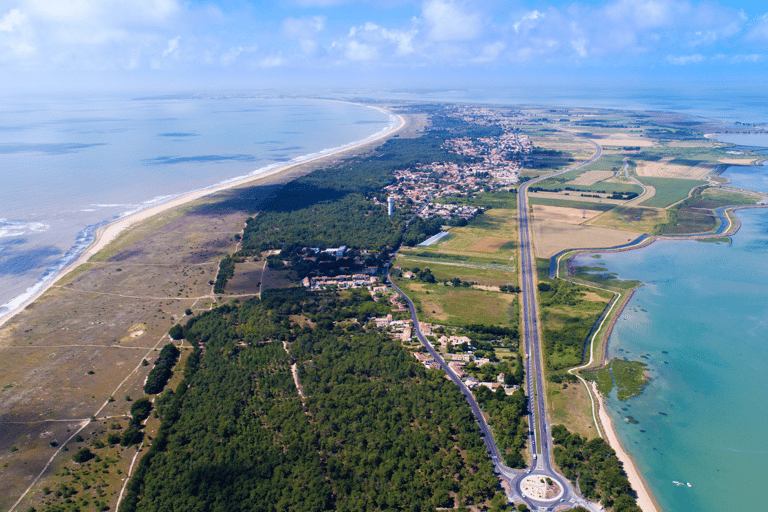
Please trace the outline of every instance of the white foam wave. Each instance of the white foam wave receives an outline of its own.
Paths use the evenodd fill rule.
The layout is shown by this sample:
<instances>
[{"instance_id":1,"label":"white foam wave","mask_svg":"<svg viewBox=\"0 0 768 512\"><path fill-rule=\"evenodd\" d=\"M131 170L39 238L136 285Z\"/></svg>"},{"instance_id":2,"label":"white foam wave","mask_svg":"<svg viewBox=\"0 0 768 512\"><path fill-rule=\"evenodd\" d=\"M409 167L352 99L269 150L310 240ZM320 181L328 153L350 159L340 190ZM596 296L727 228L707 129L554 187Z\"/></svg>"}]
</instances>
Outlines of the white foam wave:
<instances>
[{"instance_id":1,"label":"white foam wave","mask_svg":"<svg viewBox=\"0 0 768 512\"><path fill-rule=\"evenodd\" d=\"M29 287L21 294L13 298L7 303L0 305L0 318L23 304L49 283L53 281L65 267L71 263L90 245L94 238L97 229L109 221L107 221L87 227L79 232L73 245L67 250L65 254L54 263L46 269L43 275L39 280Z\"/></svg>"},{"instance_id":2,"label":"white foam wave","mask_svg":"<svg viewBox=\"0 0 768 512\"><path fill-rule=\"evenodd\" d=\"M9 237L22 236L30 233L38 233L48 230L50 226L41 222L29 221L10 221L0 217L0 238Z\"/></svg>"},{"instance_id":3,"label":"white foam wave","mask_svg":"<svg viewBox=\"0 0 768 512\"><path fill-rule=\"evenodd\" d=\"M91 244L98 229L114 220L128 216L153 206L167 202L181 195L181 194L156 196L139 204L122 203L108 204L93 204L88 206L99 208L127 208L123 212L113 218L94 225L88 226L79 233L73 246L55 263L46 270L42 278L30 287L23 293L0 306L0 317L12 311L26 302L50 282L54 280L64 268L72 262ZM206 187L191 191L195 192L210 189L262 174L286 165L294 165L372 141L394 128L398 123L397 117L387 112L389 116L389 123L381 130L367 137L340 146L324 149L317 152L296 157L288 162L278 162L257 169L245 175L224 180L210 187ZM0 236L19 236L14 233L23 231L4 219L0 219ZM50 227L41 223L18 223L27 227L24 232L33 231L42 231ZM4 235L2 230L7 230L12 234ZM386 111L373 107L382 112Z\"/></svg>"}]
</instances>

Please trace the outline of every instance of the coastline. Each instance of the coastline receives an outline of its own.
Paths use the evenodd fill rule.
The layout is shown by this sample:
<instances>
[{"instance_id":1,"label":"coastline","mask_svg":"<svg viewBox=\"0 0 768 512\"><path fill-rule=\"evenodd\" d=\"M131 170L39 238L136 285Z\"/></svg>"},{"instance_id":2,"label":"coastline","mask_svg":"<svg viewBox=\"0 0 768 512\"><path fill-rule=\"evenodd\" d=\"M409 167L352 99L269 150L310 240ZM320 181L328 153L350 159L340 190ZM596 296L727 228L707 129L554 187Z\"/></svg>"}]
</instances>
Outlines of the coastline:
<instances>
[{"instance_id":1,"label":"coastline","mask_svg":"<svg viewBox=\"0 0 768 512\"><path fill-rule=\"evenodd\" d=\"M604 399L597 390L596 383L592 382L592 391L598 402L598 413L601 425L602 425L606 440L616 453L618 458L622 464L631 485L637 495L637 504L643 512L659 512L662 510L657 504L652 495L649 491L640 473L637 469L630 455L625 451L618 438L612 421L607 411L604 403Z\"/></svg>"},{"instance_id":2,"label":"coastline","mask_svg":"<svg viewBox=\"0 0 768 512\"><path fill-rule=\"evenodd\" d=\"M214 194L224 191L252 184L257 181L278 177L300 167L338 158L344 154L356 152L368 146L376 145L400 131L407 126L407 121L403 116L379 106L365 105L371 108L384 112L398 119L397 125L365 139L348 144L326 153L318 154L309 158L301 157L285 164L263 172L183 194L164 203L156 205L115 220L99 228L95 234L93 241L74 261L65 267L52 279L26 300L5 315L0 320L0 328L41 297L60 280L75 269L88 262L90 258L103 249L129 228L146 221L157 215Z\"/></svg>"}]
</instances>

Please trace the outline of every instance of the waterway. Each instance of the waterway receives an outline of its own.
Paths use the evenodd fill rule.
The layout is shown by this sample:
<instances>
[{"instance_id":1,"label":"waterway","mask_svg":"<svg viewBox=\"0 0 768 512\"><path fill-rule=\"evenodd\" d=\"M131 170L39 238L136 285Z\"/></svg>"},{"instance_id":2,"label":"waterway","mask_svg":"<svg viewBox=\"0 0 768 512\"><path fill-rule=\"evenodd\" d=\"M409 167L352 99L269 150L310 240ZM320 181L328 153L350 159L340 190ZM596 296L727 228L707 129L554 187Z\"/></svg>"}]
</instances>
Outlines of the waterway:
<instances>
[{"instance_id":1,"label":"waterway","mask_svg":"<svg viewBox=\"0 0 768 512\"><path fill-rule=\"evenodd\" d=\"M642 395L622 403L612 396L606 405L613 416L621 442L631 455L663 510L679 512L711 512L727 510L764 510L768 501L768 489L765 485L768 463L768 326L768 210L744 210L737 213L743 225L730 244L689 241L658 241L645 248L629 252L601 255L598 260L588 255L579 257L576 264L594 266L600 263L623 279L636 279L643 282L618 320L609 342L609 356L646 361L651 382ZM690 482L692 487L675 485L672 481ZM638 423L628 423L627 416L632 416Z\"/></svg>"}]
</instances>

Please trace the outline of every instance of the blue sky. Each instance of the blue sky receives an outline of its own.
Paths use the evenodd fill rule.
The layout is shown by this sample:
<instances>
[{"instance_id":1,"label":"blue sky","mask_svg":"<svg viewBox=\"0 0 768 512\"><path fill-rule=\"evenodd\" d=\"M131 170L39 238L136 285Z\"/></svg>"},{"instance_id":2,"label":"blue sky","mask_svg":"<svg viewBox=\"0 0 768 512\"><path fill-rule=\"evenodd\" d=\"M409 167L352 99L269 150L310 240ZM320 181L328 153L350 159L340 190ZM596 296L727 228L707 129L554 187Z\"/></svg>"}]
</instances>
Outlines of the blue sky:
<instances>
[{"instance_id":1,"label":"blue sky","mask_svg":"<svg viewBox=\"0 0 768 512\"><path fill-rule=\"evenodd\" d=\"M192 90L354 88L442 88L558 82L615 82L617 86L638 81L653 82L763 80L768 72L768 7L755 2L667 0L502 1L498 0L278 0L270 3L241 0L0 0L0 88L7 90Z\"/></svg>"}]
</instances>

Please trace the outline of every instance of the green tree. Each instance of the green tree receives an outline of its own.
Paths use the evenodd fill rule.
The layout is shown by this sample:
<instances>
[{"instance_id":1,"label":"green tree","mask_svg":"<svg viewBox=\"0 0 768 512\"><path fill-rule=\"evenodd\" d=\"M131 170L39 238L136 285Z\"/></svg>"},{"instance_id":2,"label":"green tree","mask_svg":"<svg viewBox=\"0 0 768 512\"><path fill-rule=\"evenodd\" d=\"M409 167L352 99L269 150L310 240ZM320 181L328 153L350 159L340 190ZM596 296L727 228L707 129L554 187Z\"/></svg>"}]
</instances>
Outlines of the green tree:
<instances>
[{"instance_id":1,"label":"green tree","mask_svg":"<svg viewBox=\"0 0 768 512\"><path fill-rule=\"evenodd\" d=\"M83 447L74 454L72 458L74 462L79 463L83 463L94 458L94 454L87 447Z\"/></svg>"}]
</instances>

